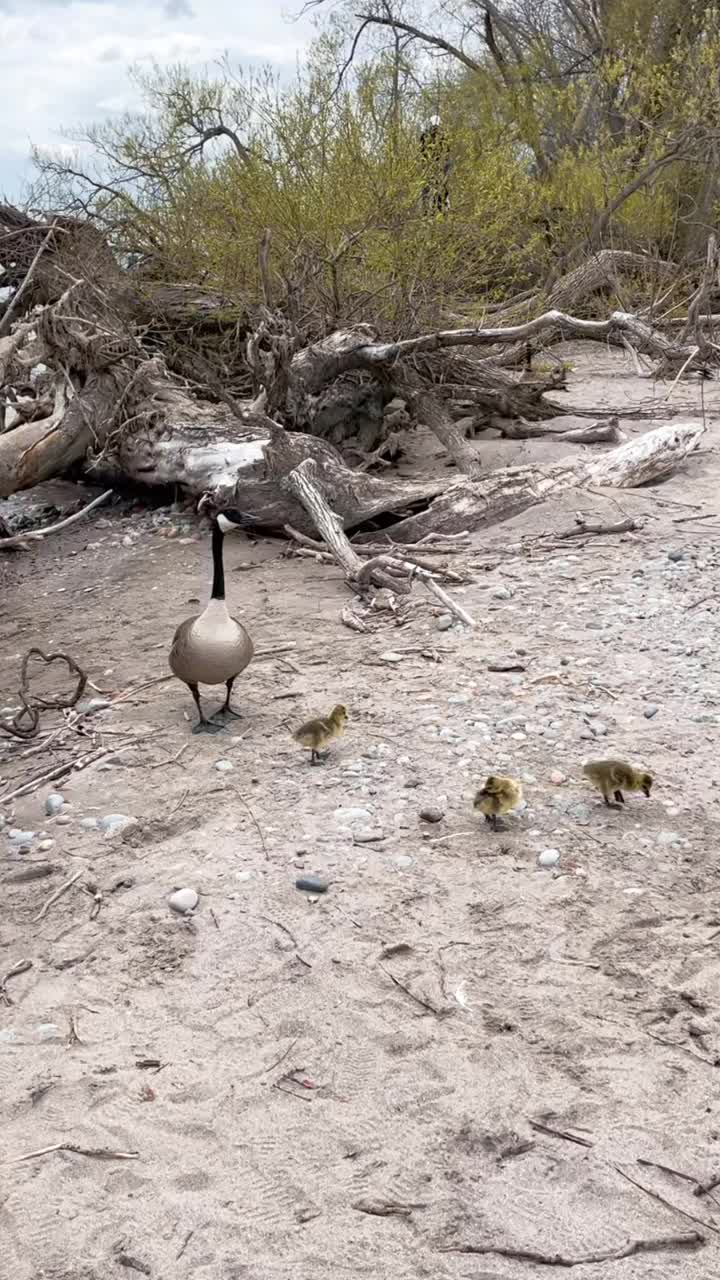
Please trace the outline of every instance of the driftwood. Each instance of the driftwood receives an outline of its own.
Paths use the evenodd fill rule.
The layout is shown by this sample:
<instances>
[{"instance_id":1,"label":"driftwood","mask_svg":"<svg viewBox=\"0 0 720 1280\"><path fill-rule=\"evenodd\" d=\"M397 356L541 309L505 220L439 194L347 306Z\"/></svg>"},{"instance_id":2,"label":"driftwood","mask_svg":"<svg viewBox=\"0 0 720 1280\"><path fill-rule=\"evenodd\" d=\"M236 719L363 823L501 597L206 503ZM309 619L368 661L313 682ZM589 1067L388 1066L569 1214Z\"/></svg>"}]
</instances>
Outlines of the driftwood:
<instances>
[{"instance_id":1,"label":"driftwood","mask_svg":"<svg viewBox=\"0 0 720 1280\"><path fill-rule=\"evenodd\" d=\"M699 444L704 430L702 422L687 422L658 428L595 459L571 457L546 466L525 465L505 468L488 474L478 481L463 479L456 481L434 500L427 510L399 521L391 529L395 542L418 541L432 531L448 534L487 527L508 519L545 500L570 489L582 486L632 488L669 476ZM364 540L372 540L373 535L357 535Z\"/></svg>"}]
</instances>

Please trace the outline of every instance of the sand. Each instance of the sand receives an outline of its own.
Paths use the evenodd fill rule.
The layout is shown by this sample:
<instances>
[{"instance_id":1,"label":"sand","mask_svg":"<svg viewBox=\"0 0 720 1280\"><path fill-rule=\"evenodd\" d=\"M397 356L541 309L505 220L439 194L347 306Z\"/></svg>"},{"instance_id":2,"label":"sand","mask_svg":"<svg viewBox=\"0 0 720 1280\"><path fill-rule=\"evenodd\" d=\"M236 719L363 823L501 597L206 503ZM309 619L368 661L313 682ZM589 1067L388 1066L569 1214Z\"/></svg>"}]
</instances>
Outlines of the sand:
<instances>
[{"instance_id":1,"label":"sand","mask_svg":"<svg viewBox=\"0 0 720 1280\"><path fill-rule=\"evenodd\" d=\"M699 1180L720 1171L720 963L717 643L720 523L686 518L718 510L720 392L706 386L707 443L669 483L636 494L568 495L474 538L474 551L455 558L471 579L456 596L479 620L478 630L437 631L437 607L416 585L410 622L358 636L339 624L347 593L337 569L285 556L281 542L227 539L228 597L262 652L237 685L243 719L213 739L191 736L192 699L178 682L152 684L83 722L86 732L47 745L0 742L0 795L55 764L103 746L109 756L58 784L68 804L60 820L43 815L49 784L5 807L13 826L38 833L25 855L0 833L0 976L24 958L33 966L6 983L13 1004L0 1008L0 1272L13 1280L101 1280L134 1272L162 1280L418 1280L528 1280L566 1272L546 1260L601 1255L575 1271L583 1280L717 1277L720 1267L720 1200L693 1195L693 1183L641 1161L657 1162ZM164 675L172 630L208 590L207 534L180 514L104 512L23 555L0 557L0 704L13 703L19 655L33 643L73 653L109 698ZM570 401L620 408L668 392L634 376L622 357L574 346ZM634 759L656 774L653 798L628 797L624 812L606 811L581 778L582 759L612 754ZM527 808L493 835L472 810L473 790L492 769L523 777ZM326 766L311 770L290 729L342 700L351 719ZM539 532L567 528L577 507L597 518L644 515L642 533L540 547ZM478 442L489 461L561 457L555 443ZM630 1243L671 1241L698 1230L706 1243L612 1258ZM196 889L200 907L189 921L172 914L166 900L177 886ZM137 820L112 837L81 822L114 812ZM20 884L6 879L27 863L50 859L52 876ZM669 402L698 417L700 389L683 383ZM107 1159L65 1150L17 1159L60 1143L134 1156ZM302 873L331 883L315 900L294 886ZM487 661L513 654L527 669L488 674ZM536 858L547 847L561 852L556 872L539 869ZM79 870L81 877L36 920L48 897ZM425 805L444 811L441 823L420 820ZM408 468L430 465L433 442ZM621 420L631 434L651 424Z\"/></svg>"}]
</instances>

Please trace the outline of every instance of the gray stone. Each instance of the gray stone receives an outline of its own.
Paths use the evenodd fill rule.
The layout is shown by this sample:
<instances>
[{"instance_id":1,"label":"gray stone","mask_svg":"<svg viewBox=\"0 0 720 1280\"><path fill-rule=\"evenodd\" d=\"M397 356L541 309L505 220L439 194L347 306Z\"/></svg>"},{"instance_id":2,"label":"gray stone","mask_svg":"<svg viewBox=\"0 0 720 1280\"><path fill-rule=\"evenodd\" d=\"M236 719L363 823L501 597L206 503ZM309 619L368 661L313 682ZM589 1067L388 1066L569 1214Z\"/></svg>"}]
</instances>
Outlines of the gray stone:
<instances>
[{"instance_id":1,"label":"gray stone","mask_svg":"<svg viewBox=\"0 0 720 1280\"><path fill-rule=\"evenodd\" d=\"M312 876L301 876L296 879L295 886L299 890L315 894L324 894L329 889L329 884L322 879Z\"/></svg>"},{"instance_id":2,"label":"gray stone","mask_svg":"<svg viewBox=\"0 0 720 1280\"><path fill-rule=\"evenodd\" d=\"M359 828L353 834L355 844L362 844L378 842L385 839L385 834L381 828Z\"/></svg>"},{"instance_id":3,"label":"gray stone","mask_svg":"<svg viewBox=\"0 0 720 1280\"><path fill-rule=\"evenodd\" d=\"M396 664L402 662L403 658L403 655L392 651L386 651L380 655L380 660L389 663Z\"/></svg>"},{"instance_id":4,"label":"gray stone","mask_svg":"<svg viewBox=\"0 0 720 1280\"><path fill-rule=\"evenodd\" d=\"M449 705L464 705L470 702L470 696L466 694L451 694L447 700Z\"/></svg>"},{"instance_id":5,"label":"gray stone","mask_svg":"<svg viewBox=\"0 0 720 1280\"><path fill-rule=\"evenodd\" d=\"M128 815L112 813L101 817L97 821L97 827L107 835L113 835L128 829L137 824L137 818Z\"/></svg>"},{"instance_id":6,"label":"gray stone","mask_svg":"<svg viewBox=\"0 0 720 1280\"><path fill-rule=\"evenodd\" d=\"M36 833L32 831L26 831L16 828L9 828L7 832L7 836L10 841L14 843L27 843L35 838Z\"/></svg>"},{"instance_id":7,"label":"gray stone","mask_svg":"<svg viewBox=\"0 0 720 1280\"><path fill-rule=\"evenodd\" d=\"M499 586L494 588L491 594L493 599L507 601L513 599L513 593L509 587L505 586Z\"/></svg>"},{"instance_id":8,"label":"gray stone","mask_svg":"<svg viewBox=\"0 0 720 1280\"><path fill-rule=\"evenodd\" d=\"M85 817L80 820L80 826L85 829L90 830L97 830L99 827L99 819L95 817Z\"/></svg>"},{"instance_id":9,"label":"gray stone","mask_svg":"<svg viewBox=\"0 0 720 1280\"><path fill-rule=\"evenodd\" d=\"M193 889L187 888L181 888L173 892L168 899L168 904L172 910L179 914L185 915L194 911L198 904L199 899L198 895Z\"/></svg>"},{"instance_id":10,"label":"gray stone","mask_svg":"<svg viewBox=\"0 0 720 1280\"><path fill-rule=\"evenodd\" d=\"M367 823L371 822L373 816L368 809L359 807L341 807L336 809L334 815L337 820L342 823L352 823L356 822L363 823Z\"/></svg>"},{"instance_id":11,"label":"gray stone","mask_svg":"<svg viewBox=\"0 0 720 1280\"><path fill-rule=\"evenodd\" d=\"M103 697L93 697L80 703L77 708L79 714L92 715L111 706L111 701Z\"/></svg>"},{"instance_id":12,"label":"gray stone","mask_svg":"<svg viewBox=\"0 0 720 1280\"><path fill-rule=\"evenodd\" d=\"M45 811L49 818L54 818L65 805L65 797L61 796L59 791L52 791L45 798Z\"/></svg>"},{"instance_id":13,"label":"gray stone","mask_svg":"<svg viewBox=\"0 0 720 1280\"><path fill-rule=\"evenodd\" d=\"M62 1034L59 1027L55 1024L51 1023L41 1023L35 1029L35 1037L38 1041L45 1042L59 1040Z\"/></svg>"},{"instance_id":14,"label":"gray stone","mask_svg":"<svg viewBox=\"0 0 720 1280\"><path fill-rule=\"evenodd\" d=\"M413 863L412 857L405 855L397 855L393 860L394 865L399 869L402 870L409 868Z\"/></svg>"},{"instance_id":15,"label":"gray stone","mask_svg":"<svg viewBox=\"0 0 720 1280\"><path fill-rule=\"evenodd\" d=\"M553 848L549 848L542 851L538 856L538 864L544 868L551 868L557 865L560 860L560 851Z\"/></svg>"},{"instance_id":16,"label":"gray stone","mask_svg":"<svg viewBox=\"0 0 720 1280\"><path fill-rule=\"evenodd\" d=\"M228 772L233 770L234 766L233 762L227 759L221 759L215 763L215 769L220 772Z\"/></svg>"},{"instance_id":17,"label":"gray stone","mask_svg":"<svg viewBox=\"0 0 720 1280\"><path fill-rule=\"evenodd\" d=\"M677 549L672 549L667 554L668 561L669 560L676 563L684 560L685 556L684 551Z\"/></svg>"},{"instance_id":18,"label":"gray stone","mask_svg":"<svg viewBox=\"0 0 720 1280\"><path fill-rule=\"evenodd\" d=\"M650 704L644 708L644 717L649 720L653 718L658 714L659 708L656 704Z\"/></svg>"},{"instance_id":19,"label":"gray stone","mask_svg":"<svg viewBox=\"0 0 720 1280\"><path fill-rule=\"evenodd\" d=\"M436 629L442 632L447 631L452 628L454 621L452 614L442 614L437 620L436 625Z\"/></svg>"},{"instance_id":20,"label":"gray stone","mask_svg":"<svg viewBox=\"0 0 720 1280\"><path fill-rule=\"evenodd\" d=\"M423 821L430 823L437 823L443 820L445 815L443 809L433 806L424 806L419 812L419 818Z\"/></svg>"}]
</instances>

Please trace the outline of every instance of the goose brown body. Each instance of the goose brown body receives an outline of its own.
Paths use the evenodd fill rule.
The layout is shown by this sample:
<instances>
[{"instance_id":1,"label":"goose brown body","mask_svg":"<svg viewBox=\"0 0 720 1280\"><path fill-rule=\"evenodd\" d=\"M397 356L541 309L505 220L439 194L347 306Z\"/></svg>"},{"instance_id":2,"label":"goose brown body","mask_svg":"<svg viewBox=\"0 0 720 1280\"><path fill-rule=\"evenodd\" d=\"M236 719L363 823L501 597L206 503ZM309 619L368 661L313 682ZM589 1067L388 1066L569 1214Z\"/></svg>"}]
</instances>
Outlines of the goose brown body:
<instances>
[{"instance_id":1,"label":"goose brown body","mask_svg":"<svg viewBox=\"0 0 720 1280\"><path fill-rule=\"evenodd\" d=\"M474 800L474 807L483 813L487 822L495 828L497 824L497 817L510 812L518 806L522 800L523 794L520 782L508 777L490 775L486 780L483 787L477 791Z\"/></svg>"},{"instance_id":2,"label":"goose brown body","mask_svg":"<svg viewBox=\"0 0 720 1280\"><path fill-rule=\"evenodd\" d=\"M223 543L225 533L241 526L242 517L236 511L218 512L213 522L212 535L213 576L211 599L203 612L182 622L176 629L169 654L169 664L173 674L189 687L197 707L200 719L193 732L217 732L222 726L216 720L238 715L230 707L230 698L234 681L249 664L254 654L253 644L244 626L228 612L225 597ZM227 696L221 711L210 721L203 715L198 685L215 685L226 684Z\"/></svg>"},{"instance_id":3,"label":"goose brown body","mask_svg":"<svg viewBox=\"0 0 720 1280\"><path fill-rule=\"evenodd\" d=\"M320 759L320 752L329 745L331 741L342 733L348 718L347 709L341 704L337 704L327 717L318 717L306 722L293 732L293 739L311 752L311 763L316 764Z\"/></svg>"},{"instance_id":4,"label":"goose brown body","mask_svg":"<svg viewBox=\"0 0 720 1280\"><path fill-rule=\"evenodd\" d=\"M583 766L583 773L603 796L605 804L611 805L611 798L618 804L624 804L623 791L641 791L649 798L653 781L652 775L623 761L611 759L610 760L590 761Z\"/></svg>"}]
</instances>

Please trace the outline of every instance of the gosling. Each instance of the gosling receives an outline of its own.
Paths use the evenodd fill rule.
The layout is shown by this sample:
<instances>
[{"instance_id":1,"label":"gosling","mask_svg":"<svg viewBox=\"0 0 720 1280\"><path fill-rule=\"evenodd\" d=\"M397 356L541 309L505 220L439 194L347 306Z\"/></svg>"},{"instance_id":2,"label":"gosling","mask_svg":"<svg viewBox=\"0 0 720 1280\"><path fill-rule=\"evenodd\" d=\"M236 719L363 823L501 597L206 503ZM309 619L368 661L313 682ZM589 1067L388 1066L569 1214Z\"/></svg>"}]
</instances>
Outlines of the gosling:
<instances>
[{"instance_id":1,"label":"gosling","mask_svg":"<svg viewBox=\"0 0 720 1280\"><path fill-rule=\"evenodd\" d=\"M497 830L497 822L498 816L511 812L521 803L523 796L522 787L519 781L508 777L490 775L486 780L483 787L477 791L474 800L474 807L484 814L486 822L490 824L493 830Z\"/></svg>"},{"instance_id":2,"label":"gosling","mask_svg":"<svg viewBox=\"0 0 720 1280\"><path fill-rule=\"evenodd\" d=\"M329 747L330 742L342 733L348 720L348 712L344 705L338 703L327 717L313 719L300 726L293 734L293 739L303 747L310 750L310 764L315 766L326 762L329 751L323 749Z\"/></svg>"},{"instance_id":3,"label":"gosling","mask_svg":"<svg viewBox=\"0 0 720 1280\"><path fill-rule=\"evenodd\" d=\"M646 797L650 797L653 778L651 774L622 761L608 760L587 762L583 767L583 773L597 790L602 794L604 802L608 807L618 807L625 803L623 791L642 791Z\"/></svg>"}]
</instances>

